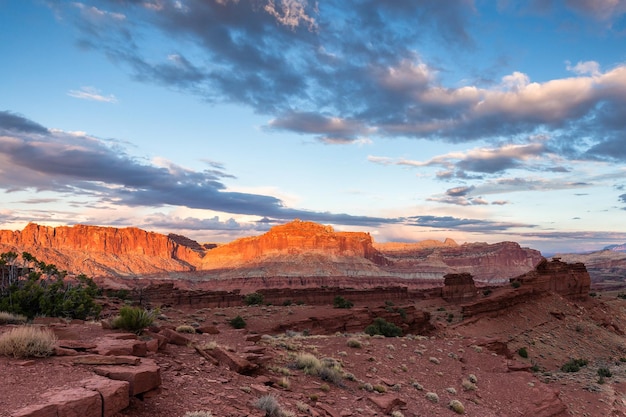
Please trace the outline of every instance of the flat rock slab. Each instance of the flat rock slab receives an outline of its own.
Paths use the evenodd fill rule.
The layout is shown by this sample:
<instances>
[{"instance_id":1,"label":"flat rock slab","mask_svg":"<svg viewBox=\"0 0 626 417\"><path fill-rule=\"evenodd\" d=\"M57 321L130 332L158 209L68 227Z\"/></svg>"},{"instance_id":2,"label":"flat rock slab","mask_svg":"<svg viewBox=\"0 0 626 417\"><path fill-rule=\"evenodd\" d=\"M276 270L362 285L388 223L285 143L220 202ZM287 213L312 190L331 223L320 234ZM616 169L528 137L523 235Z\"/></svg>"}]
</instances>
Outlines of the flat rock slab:
<instances>
[{"instance_id":1,"label":"flat rock slab","mask_svg":"<svg viewBox=\"0 0 626 417\"><path fill-rule=\"evenodd\" d=\"M81 387L60 391L44 393L41 397L41 404L26 407L13 414L12 417L102 417L102 399L99 392Z\"/></svg>"},{"instance_id":2,"label":"flat rock slab","mask_svg":"<svg viewBox=\"0 0 626 417\"><path fill-rule=\"evenodd\" d=\"M132 356L116 356L94 355L81 355L70 359L73 364L94 365L139 365L141 361L140 357Z\"/></svg>"},{"instance_id":3,"label":"flat rock slab","mask_svg":"<svg viewBox=\"0 0 626 417\"><path fill-rule=\"evenodd\" d=\"M89 351L102 355L111 356L128 356L128 355L145 357L147 353L147 347L145 342L134 339L113 339L107 338L96 341L96 347Z\"/></svg>"},{"instance_id":4,"label":"flat rock slab","mask_svg":"<svg viewBox=\"0 0 626 417\"><path fill-rule=\"evenodd\" d=\"M129 394L133 396L158 388L161 384L160 368L155 361L148 359L142 359L141 363L135 366L114 365L110 366L101 366L93 369L96 374L117 380L125 381L129 382Z\"/></svg>"},{"instance_id":5,"label":"flat rock slab","mask_svg":"<svg viewBox=\"0 0 626 417\"><path fill-rule=\"evenodd\" d=\"M159 333L166 338L168 343L181 346L186 346L190 344L192 340L188 337L181 334L173 330L165 328Z\"/></svg>"},{"instance_id":6,"label":"flat rock slab","mask_svg":"<svg viewBox=\"0 0 626 417\"><path fill-rule=\"evenodd\" d=\"M96 376L82 381L81 384L84 388L94 391L96 391L101 395L103 403L103 417L111 417L129 406L130 402L129 393L129 382L125 381L115 380L99 376Z\"/></svg>"},{"instance_id":7,"label":"flat rock slab","mask_svg":"<svg viewBox=\"0 0 626 417\"><path fill-rule=\"evenodd\" d=\"M92 349L96 347L95 343L85 341L77 340L57 340L56 346L63 348L77 350L83 350Z\"/></svg>"},{"instance_id":8,"label":"flat rock slab","mask_svg":"<svg viewBox=\"0 0 626 417\"><path fill-rule=\"evenodd\" d=\"M379 395L369 396L368 399L377 406L379 407L384 414L389 414L395 409L406 405L406 402L401 399L395 395L391 394L385 395Z\"/></svg>"}]
</instances>

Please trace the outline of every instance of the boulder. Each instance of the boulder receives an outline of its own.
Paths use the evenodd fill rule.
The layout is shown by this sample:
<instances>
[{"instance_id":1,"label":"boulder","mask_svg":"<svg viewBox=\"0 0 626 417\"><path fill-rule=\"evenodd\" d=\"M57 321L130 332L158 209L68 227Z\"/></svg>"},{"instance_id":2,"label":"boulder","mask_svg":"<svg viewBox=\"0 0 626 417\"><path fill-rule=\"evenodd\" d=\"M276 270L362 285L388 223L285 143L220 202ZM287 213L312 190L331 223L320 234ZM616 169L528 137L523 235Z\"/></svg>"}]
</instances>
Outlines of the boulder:
<instances>
[{"instance_id":1,"label":"boulder","mask_svg":"<svg viewBox=\"0 0 626 417\"><path fill-rule=\"evenodd\" d=\"M214 357L221 363L226 366L228 366L231 370L240 374L248 375L254 373L259 367L258 365L247 360L241 357L236 354L225 349L219 346L210 351L209 354Z\"/></svg>"},{"instance_id":2,"label":"boulder","mask_svg":"<svg viewBox=\"0 0 626 417\"><path fill-rule=\"evenodd\" d=\"M165 337L168 343L169 343L181 346L185 346L189 345L192 341L189 337L177 332L174 330L165 328L161 330L159 334Z\"/></svg>"}]
</instances>

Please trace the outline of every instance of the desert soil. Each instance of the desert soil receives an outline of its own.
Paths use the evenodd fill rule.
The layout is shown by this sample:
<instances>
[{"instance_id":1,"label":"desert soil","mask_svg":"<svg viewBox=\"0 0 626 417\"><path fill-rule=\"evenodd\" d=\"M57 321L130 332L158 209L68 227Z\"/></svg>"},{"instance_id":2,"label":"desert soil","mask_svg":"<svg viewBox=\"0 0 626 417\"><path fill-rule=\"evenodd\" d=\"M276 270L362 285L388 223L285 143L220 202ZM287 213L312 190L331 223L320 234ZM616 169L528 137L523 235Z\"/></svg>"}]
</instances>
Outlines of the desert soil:
<instances>
[{"instance_id":1,"label":"desert soil","mask_svg":"<svg viewBox=\"0 0 626 417\"><path fill-rule=\"evenodd\" d=\"M206 410L217 416L265 416L253 403L265 393L275 396L282 408L296 416L320 416L347 417L388 415L376 403L377 399L399 400L394 410L405 416L456 416L448 405L451 400L457 399L464 405L465 415L478 417L551 415L572 416L626 416L626 364L619 360L626 357L626 346L617 323L624 322L626 301L611 296L572 304L558 296L547 296L486 317L461 321L458 313L448 322L449 313L459 309L440 300L416 302L416 308L430 310L436 330L431 335L411 335L395 338L370 337L362 333L307 336L297 332L273 334L270 329L278 323L289 323L313 316L323 320L332 320L336 310L329 306L259 306L196 309L164 308L157 324L174 327L181 324L214 324L220 334L196 334L189 336L199 345L216 344L236 353L251 345L263 346L271 358L256 375L240 375L221 364L213 365L189 346L168 345L166 349L150 356L161 366L162 385L160 393L133 400L131 406L116 416L148 417L182 417L187 411ZM27 360L0 357L0 417L9 417L12 411L36 402L45 390L69 388L78 381L94 374L88 365L72 365L67 356ZM304 351L321 358L334 358L351 377L334 384L294 368L295 356ZM60 338L93 341L115 330L104 330L99 322L53 325ZM564 373L558 368L570 358L586 358L590 363L577 373ZM489 350L490 339L507 343L511 356ZM247 322L247 329L235 330L227 321L240 314ZM609 367L613 376L600 383L597 371L601 367ZM548 414L560 400L567 408L559 414ZM255 333L264 335L257 343L246 341L246 336ZM528 350L528 358L522 358L515 352L523 346ZM361 348L349 347L348 339L360 340ZM427 393L437 393L438 403L427 400ZM474 385L467 384L471 374L477 379ZM370 385L385 393L369 391ZM0 326L0 332L7 331L11 326Z\"/></svg>"}]
</instances>

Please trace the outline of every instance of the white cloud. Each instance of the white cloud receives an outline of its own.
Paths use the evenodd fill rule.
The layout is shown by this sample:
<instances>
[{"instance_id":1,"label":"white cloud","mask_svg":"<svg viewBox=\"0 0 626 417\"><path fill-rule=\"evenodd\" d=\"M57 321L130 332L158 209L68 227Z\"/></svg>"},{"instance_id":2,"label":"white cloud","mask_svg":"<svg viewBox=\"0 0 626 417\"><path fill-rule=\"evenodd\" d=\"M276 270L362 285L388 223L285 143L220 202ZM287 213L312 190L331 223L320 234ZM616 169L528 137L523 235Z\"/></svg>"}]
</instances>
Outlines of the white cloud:
<instances>
[{"instance_id":1,"label":"white cloud","mask_svg":"<svg viewBox=\"0 0 626 417\"><path fill-rule=\"evenodd\" d=\"M75 98L93 101L103 102L110 103L117 103L117 98L111 94L106 96L101 94L99 90L93 87L88 86L84 86L77 90L70 90L67 95Z\"/></svg>"},{"instance_id":2,"label":"white cloud","mask_svg":"<svg viewBox=\"0 0 626 417\"><path fill-rule=\"evenodd\" d=\"M586 61L584 62L580 61L575 65L572 66L570 62L566 60L566 69L578 75L586 75L597 76L601 74L600 67L598 63L594 61Z\"/></svg>"}]
</instances>

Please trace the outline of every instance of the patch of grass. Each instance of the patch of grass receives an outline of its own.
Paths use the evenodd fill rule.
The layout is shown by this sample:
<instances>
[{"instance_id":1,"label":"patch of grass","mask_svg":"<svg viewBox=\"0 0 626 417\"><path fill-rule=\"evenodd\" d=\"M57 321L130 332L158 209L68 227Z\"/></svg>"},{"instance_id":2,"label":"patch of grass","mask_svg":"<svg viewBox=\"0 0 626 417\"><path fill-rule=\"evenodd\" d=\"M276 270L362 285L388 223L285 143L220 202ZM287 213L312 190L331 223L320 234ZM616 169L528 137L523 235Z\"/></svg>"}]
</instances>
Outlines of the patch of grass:
<instances>
[{"instance_id":1,"label":"patch of grass","mask_svg":"<svg viewBox=\"0 0 626 417\"><path fill-rule=\"evenodd\" d=\"M118 329L122 329L134 332L139 334L145 328L151 325L158 314L158 310L149 310L139 307L124 306L119 310L119 315L114 318L111 323L112 327Z\"/></svg>"},{"instance_id":2,"label":"patch of grass","mask_svg":"<svg viewBox=\"0 0 626 417\"><path fill-rule=\"evenodd\" d=\"M272 395L264 395L257 399L253 406L265 412L267 417L281 417L283 413L279 404L276 398Z\"/></svg>"},{"instance_id":3,"label":"patch of grass","mask_svg":"<svg viewBox=\"0 0 626 417\"><path fill-rule=\"evenodd\" d=\"M0 355L11 356L15 358L40 357L46 357L52 355L57 338L51 330L30 326L22 326L13 329L6 333L0 335Z\"/></svg>"},{"instance_id":4,"label":"patch of grass","mask_svg":"<svg viewBox=\"0 0 626 417\"><path fill-rule=\"evenodd\" d=\"M15 314L8 312L0 311L0 325L7 324L23 324L27 322L27 317L23 315L19 314Z\"/></svg>"},{"instance_id":5,"label":"patch of grass","mask_svg":"<svg viewBox=\"0 0 626 417\"><path fill-rule=\"evenodd\" d=\"M520 347L517 352L520 357L524 358L528 358L528 353L526 347Z\"/></svg>"},{"instance_id":6,"label":"patch of grass","mask_svg":"<svg viewBox=\"0 0 626 417\"><path fill-rule=\"evenodd\" d=\"M581 369L579 368L586 366L588 363L588 361L584 359L571 359L563 365L560 367L561 371L570 373L577 372Z\"/></svg>"},{"instance_id":7,"label":"patch of grass","mask_svg":"<svg viewBox=\"0 0 626 417\"><path fill-rule=\"evenodd\" d=\"M322 366L321 361L317 357L312 354L308 353L301 353L296 356L295 367L298 369L302 369L305 374L310 374L317 375L318 371Z\"/></svg>"},{"instance_id":8,"label":"patch of grass","mask_svg":"<svg viewBox=\"0 0 626 417\"><path fill-rule=\"evenodd\" d=\"M196 331L194 327L189 325L178 325L175 330L180 333L194 334Z\"/></svg>"},{"instance_id":9,"label":"patch of grass","mask_svg":"<svg viewBox=\"0 0 626 417\"><path fill-rule=\"evenodd\" d=\"M362 346L361 342L357 339L353 338L351 338L347 340L347 346L353 348L361 348Z\"/></svg>"},{"instance_id":10,"label":"patch of grass","mask_svg":"<svg viewBox=\"0 0 626 417\"><path fill-rule=\"evenodd\" d=\"M380 384L378 384L373 386L373 390L379 393L385 393L387 390L385 386Z\"/></svg>"},{"instance_id":11,"label":"patch of grass","mask_svg":"<svg viewBox=\"0 0 626 417\"><path fill-rule=\"evenodd\" d=\"M233 328L237 329L241 329L245 328L247 324L245 320L239 315L229 321L229 323Z\"/></svg>"}]
</instances>

